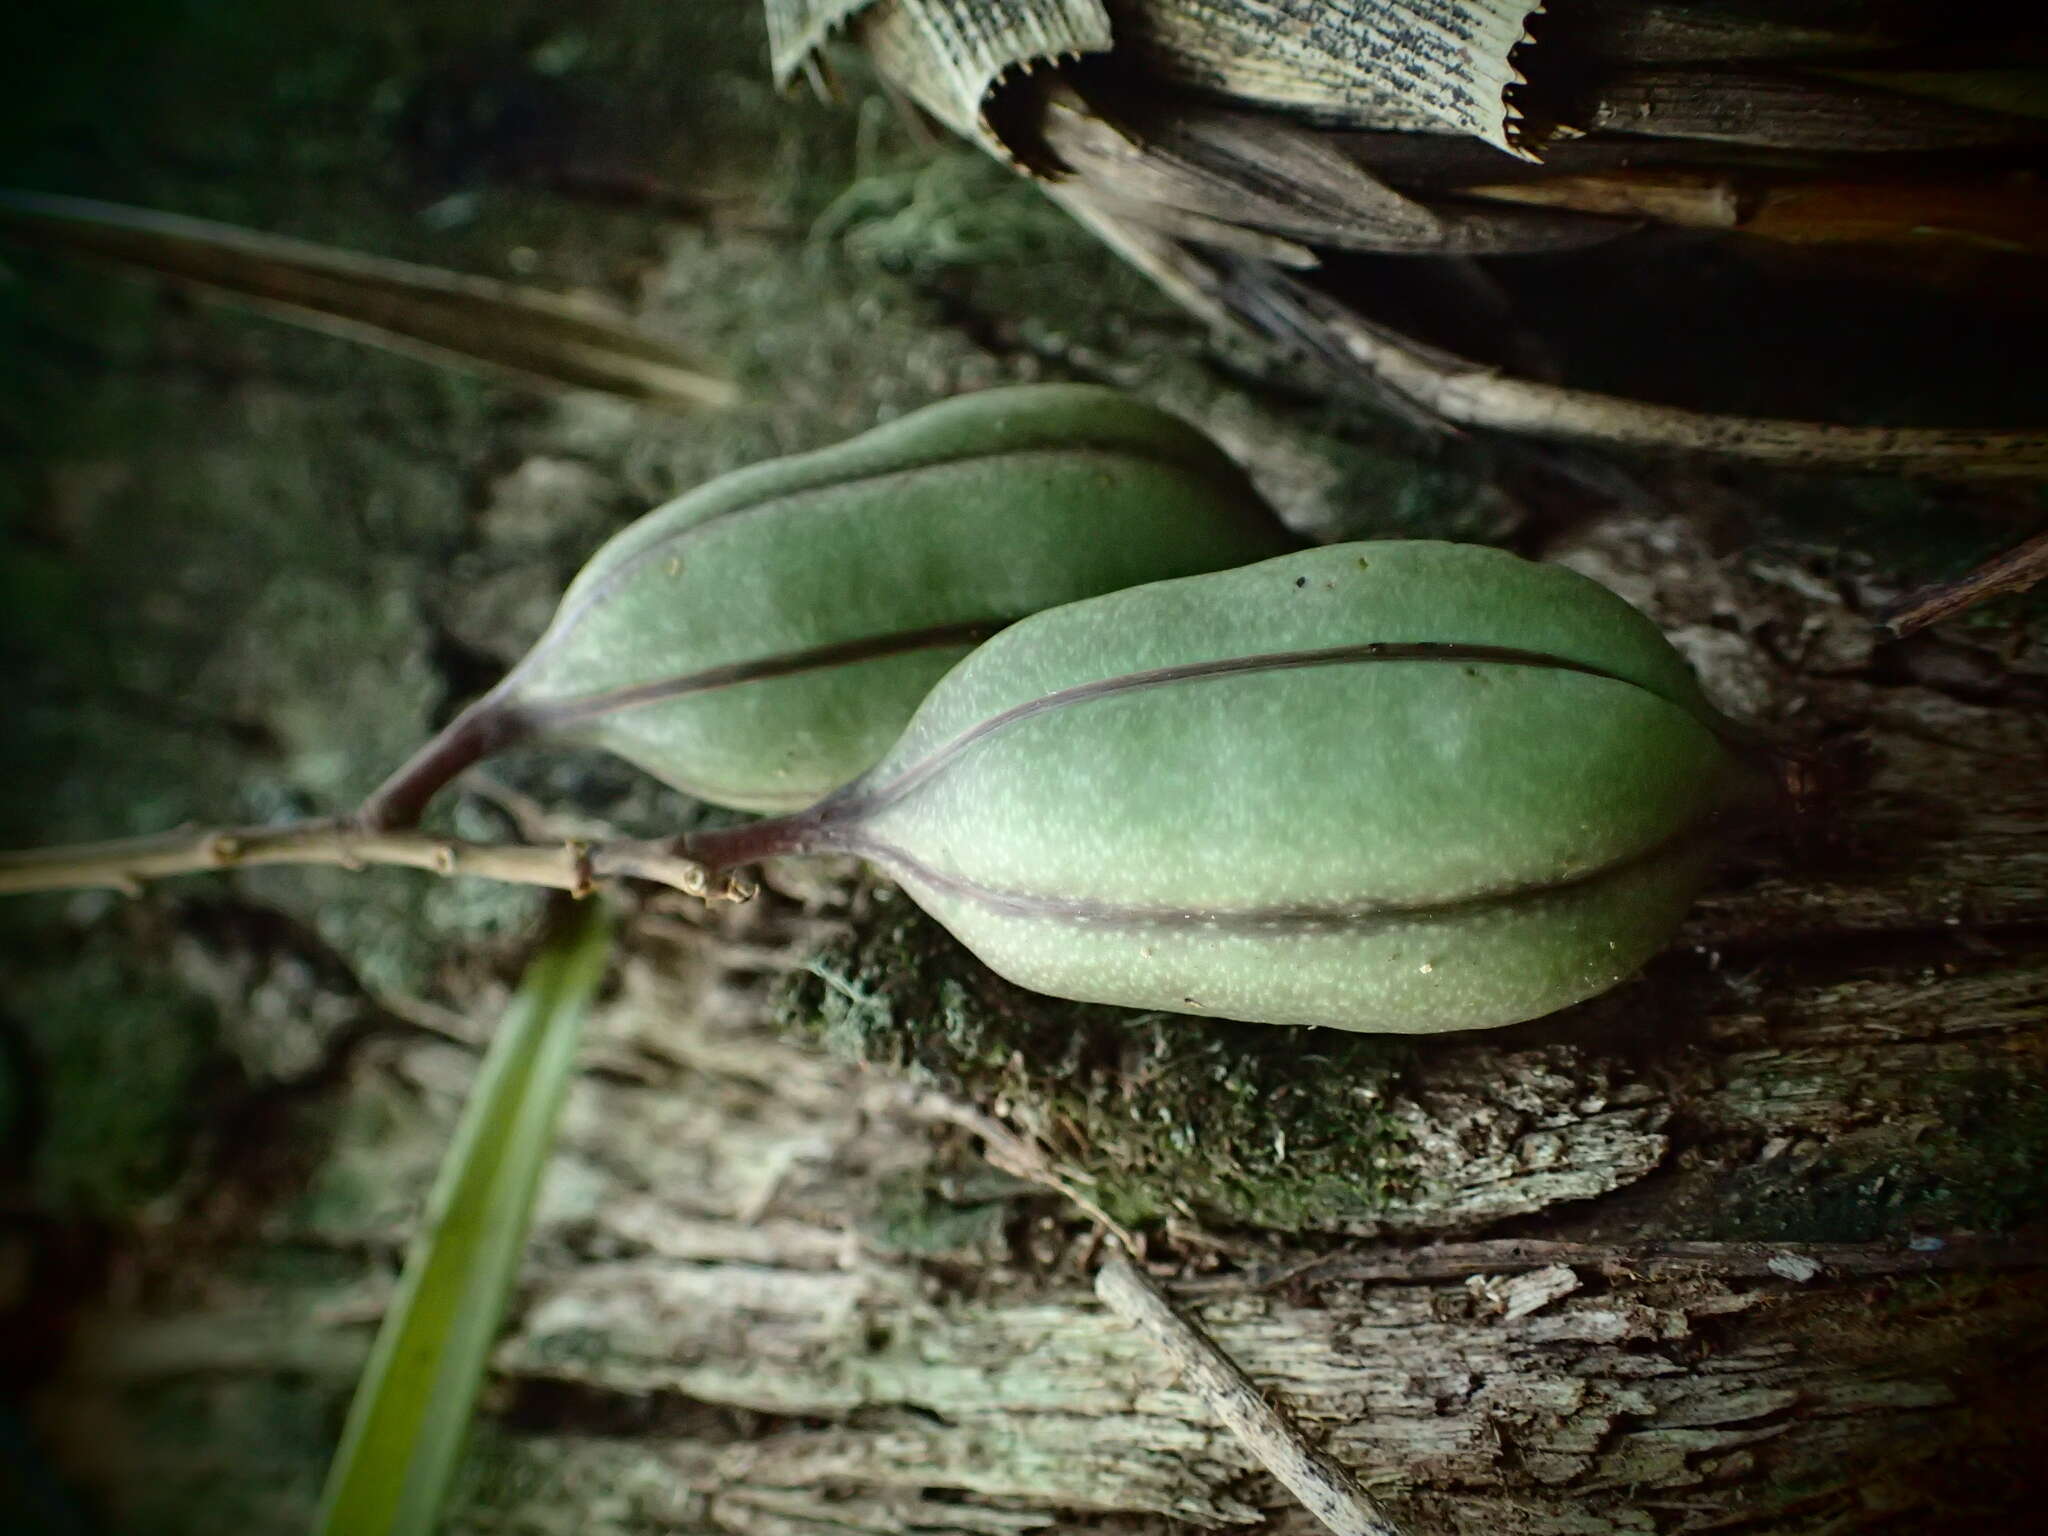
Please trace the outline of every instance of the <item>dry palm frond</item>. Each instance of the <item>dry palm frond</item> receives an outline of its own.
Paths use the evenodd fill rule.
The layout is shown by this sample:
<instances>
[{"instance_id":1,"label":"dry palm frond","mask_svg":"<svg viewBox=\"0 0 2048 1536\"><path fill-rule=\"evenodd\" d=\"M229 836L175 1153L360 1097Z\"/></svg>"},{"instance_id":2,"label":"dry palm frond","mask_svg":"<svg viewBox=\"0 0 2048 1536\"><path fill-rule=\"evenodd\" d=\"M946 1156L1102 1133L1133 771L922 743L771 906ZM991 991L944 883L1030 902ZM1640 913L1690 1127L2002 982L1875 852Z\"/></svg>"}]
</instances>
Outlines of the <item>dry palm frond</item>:
<instances>
[{"instance_id":1,"label":"dry palm frond","mask_svg":"<svg viewBox=\"0 0 2048 1536\"><path fill-rule=\"evenodd\" d=\"M999 87L1019 87L1042 66L1051 66L1111 47L1109 18L1097 0L1007 0L995 6L973 0L882 0L862 13L855 32L885 75L956 133L976 139L1021 170L1050 175L1063 169L1044 147L1026 91L1024 108L999 98Z\"/></svg>"},{"instance_id":2,"label":"dry palm frond","mask_svg":"<svg viewBox=\"0 0 2048 1536\"><path fill-rule=\"evenodd\" d=\"M1900 94L1927 98L1982 112L2037 118L2048 117L2048 69L2034 68L1938 70L1912 69L1867 70L1835 69L1827 72L1844 80Z\"/></svg>"},{"instance_id":3,"label":"dry palm frond","mask_svg":"<svg viewBox=\"0 0 2048 1536\"><path fill-rule=\"evenodd\" d=\"M777 84L785 87L807 68L820 48L843 28L853 15L872 4L874 0L764 0L771 65Z\"/></svg>"},{"instance_id":4,"label":"dry palm frond","mask_svg":"<svg viewBox=\"0 0 2048 1536\"><path fill-rule=\"evenodd\" d=\"M1423 424L1474 427L1551 440L1725 456L1794 468L1870 469L1958 478L2048 478L2048 431L1843 426L1825 423L1715 414L1653 404L1511 376L1407 337L1296 281L1232 258L1213 259L1169 237L1130 225L1083 200L1062 199L1082 222L1189 308L1215 323L1244 327L1325 364L1335 373L1364 385L1389 410Z\"/></svg>"},{"instance_id":5,"label":"dry palm frond","mask_svg":"<svg viewBox=\"0 0 2048 1536\"><path fill-rule=\"evenodd\" d=\"M1931 0L1892 0L1854 14L1826 0L1785 0L1768 11L1701 0L1578 0L1551 13L1520 0L1106 0L1107 32L1056 44L1032 19L1059 8L1047 0L981 0L981 35L1008 39L1002 50L969 51L933 19L961 9L935 0L874 0L866 5L782 3L787 13L841 22L889 79L961 131L1038 178L1076 217L1199 314L1314 353L1338 373L1409 413L1529 434L1726 454L1780 463L1882 466L1931 473L2034 476L2048 466L2048 435L2024 431L1870 429L1658 405L1506 372L1582 352L1570 338L1546 339L1563 318L1515 306L1555 299L1556 277L1524 282L1505 258L1481 270L1462 258L1544 255L1559 263L1595 262L1631 289L1666 271L1670 311L1631 328L1646 342L1703 323L1687 272L1712 276L1717 239L1738 269L1765 271L1754 251L1852 248L1833 259L1886 282L1899 262L1921 261L1925 283L1965 292L1969 262L2019 258L2048 246L2048 206L2037 178L2048 137L2036 62L2048 48L2048 24L1984 24L1965 37ZM1787 299L1786 330L1757 335L1758 357L1793 346L1804 309ZM1675 351L1668 372L1685 394L1686 354ZM1862 323L1864 336L1889 331L1888 309ZM1788 252L1776 277L1803 281ZM1632 329L1602 316L1595 337Z\"/></svg>"},{"instance_id":6,"label":"dry palm frond","mask_svg":"<svg viewBox=\"0 0 2048 1536\"><path fill-rule=\"evenodd\" d=\"M473 365L522 383L595 389L678 410L730 405L737 397L732 385L698 372L668 343L597 307L534 288L376 257L203 220L75 198L0 190L0 234L37 247L103 260L324 331L432 360Z\"/></svg>"},{"instance_id":7,"label":"dry palm frond","mask_svg":"<svg viewBox=\"0 0 2048 1536\"><path fill-rule=\"evenodd\" d=\"M1841 180L1706 171L1622 169L1606 173L1556 176L1522 182L1477 184L1458 189L1471 198L1658 221L1689 228L1726 230L1796 244L1958 241L2000 250L2048 255L2048 197L2037 183L2001 176L1958 177L1946 180L1869 177Z\"/></svg>"},{"instance_id":8,"label":"dry palm frond","mask_svg":"<svg viewBox=\"0 0 2048 1536\"><path fill-rule=\"evenodd\" d=\"M1004 129L995 101L999 88L1040 68L1111 48L1111 22L1101 0L829 0L766 0L772 67L781 85L812 65L817 51L830 36L847 29L875 58L884 75L939 120L964 137L974 138L1024 168L1043 171L1056 168L1042 160L1032 139L1016 142Z\"/></svg>"},{"instance_id":9,"label":"dry palm frond","mask_svg":"<svg viewBox=\"0 0 2048 1536\"><path fill-rule=\"evenodd\" d=\"M1894 14L1869 6L1853 25L1844 25L1842 6L1833 7L1821 17L1800 21L1798 0L1774 6L1777 15L1655 0L1573 0L1558 20L1569 25L1568 45L1589 57L1643 64L1695 64L1731 59L1797 61L1877 52L1914 44L1920 37Z\"/></svg>"},{"instance_id":10,"label":"dry palm frond","mask_svg":"<svg viewBox=\"0 0 2048 1536\"><path fill-rule=\"evenodd\" d=\"M1619 70L1562 107L1570 121L1586 130L1700 140L1833 154L1919 152L1985 148L2039 140L2039 122L1890 89L1873 88L1798 70L1720 67Z\"/></svg>"},{"instance_id":11,"label":"dry palm frond","mask_svg":"<svg viewBox=\"0 0 2048 1536\"><path fill-rule=\"evenodd\" d=\"M1295 108L1383 127L1467 133L1514 154L1523 150L1523 121L1509 94L1524 78L1509 56L1531 39L1525 25L1544 6L1522 0L1117 0L1117 41L1159 77L1249 102Z\"/></svg>"},{"instance_id":12,"label":"dry palm frond","mask_svg":"<svg viewBox=\"0 0 2048 1536\"><path fill-rule=\"evenodd\" d=\"M1315 132L1283 119L1185 101L1168 110L1091 88L1084 95L1063 87L1049 94L1042 123L1045 142L1069 169L1071 189L1158 228L1178 227L1171 215L1194 216L1215 225L1253 230L1301 244L1390 252L1462 255L1570 249L1607 239L1627 228L1603 219L1519 209L1433 206L1395 190Z\"/></svg>"}]
</instances>

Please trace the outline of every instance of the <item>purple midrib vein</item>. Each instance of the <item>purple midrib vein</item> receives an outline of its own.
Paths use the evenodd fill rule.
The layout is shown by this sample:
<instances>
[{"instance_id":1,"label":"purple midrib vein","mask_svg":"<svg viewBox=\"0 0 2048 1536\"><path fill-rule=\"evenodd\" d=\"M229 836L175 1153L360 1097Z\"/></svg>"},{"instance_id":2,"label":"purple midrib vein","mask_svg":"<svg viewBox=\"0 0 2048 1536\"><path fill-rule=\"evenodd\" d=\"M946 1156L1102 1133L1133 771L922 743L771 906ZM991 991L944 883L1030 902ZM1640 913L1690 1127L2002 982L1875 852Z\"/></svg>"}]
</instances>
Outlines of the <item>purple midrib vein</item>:
<instances>
[{"instance_id":1,"label":"purple midrib vein","mask_svg":"<svg viewBox=\"0 0 2048 1536\"><path fill-rule=\"evenodd\" d=\"M961 875L938 870L864 831L871 818L917 792L977 743L1032 717L1076 704L1143 690L1255 673L1337 665L1384 663L1485 663L1571 672L1632 687L1683 710L1683 706L1617 673L1543 652L1448 642L1373 642L1305 651L1267 653L1151 669L1070 686L1011 707L948 739L923 759L880 784L858 781L806 811L709 835L693 854L716 863L738 863L779 853L844 852L899 869L909 878L1005 913L1108 926L1214 927L1230 930L1269 929L1303 931L1477 910L1598 880L1635 863L1660 857L1697 835L1699 822L1653 848L1545 880L1519 882L1435 903L1293 904L1230 910L1116 903L995 889Z\"/></svg>"},{"instance_id":2,"label":"purple midrib vein","mask_svg":"<svg viewBox=\"0 0 2048 1536\"><path fill-rule=\"evenodd\" d=\"M1084 456L1147 460L1169 467L1184 467L1164 455L1130 447L1093 444L1076 447L1040 444L989 452L972 451L912 464L895 466L816 485L765 492L760 499L735 506L669 532L623 560L557 616L535 646L517 665L506 683L535 668L544 657L563 644L584 617L634 573L655 560L678 558L682 547L711 532L725 530L738 520L800 511L815 498L860 488L873 489L890 481L945 468L1051 456L1066 458Z\"/></svg>"},{"instance_id":3,"label":"purple midrib vein","mask_svg":"<svg viewBox=\"0 0 2048 1536\"><path fill-rule=\"evenodd\" d=\"M669 676L598 693L519 704L518 715L529 730L550 730L654 702L924 650L972 646L983 642L1015 619L991 619L871 636Z\"/></svg>"},{"instance_id":4,"label":"purple midrib vein","mask_svg":"<svg viewBox=\"0 0 2048 1536\"><path fill-rule=\"evenodd\" d=\"M1294 903L1245 908L1179 906L1058 897L1000 889L936 869L894 847L854 836L833 844L833 849L872 860L900 878L970 902L997 916L1047 920L1065 925L1114 929L1211 930L1228 934L1268 933L1294 935L1341 931L1358 934L1387 930L1408 922L1484 914L1535 896L1561 895L1681 853L1703 834L1705 817L1655 845L1555 878L1509 883L1439 901L1401 902Z\"/></svg>"},{"instance_id":5,"label":"purple midrib vein","mask_svg":"<svg viewBox=\"0 0 2048 1536\"><path fill-rule=\"evenodd\" d=\"M1256 673L1342 665L1397 662L1450 663L1482 662L1570 672L1623 684L1684 708L1653 690L1609 670L1544 653L1515 648L1444 642L1368 642L1354 645L1300 651L1264 653L1155 668L1070 686L1015 705L971 726L933 749L925 758L871 788L859 781L816 809L837 819L863 818L894 805L948 767L974 744L1035 716L1082 703L1148 689Z\"/></svg>"}]
</instances>

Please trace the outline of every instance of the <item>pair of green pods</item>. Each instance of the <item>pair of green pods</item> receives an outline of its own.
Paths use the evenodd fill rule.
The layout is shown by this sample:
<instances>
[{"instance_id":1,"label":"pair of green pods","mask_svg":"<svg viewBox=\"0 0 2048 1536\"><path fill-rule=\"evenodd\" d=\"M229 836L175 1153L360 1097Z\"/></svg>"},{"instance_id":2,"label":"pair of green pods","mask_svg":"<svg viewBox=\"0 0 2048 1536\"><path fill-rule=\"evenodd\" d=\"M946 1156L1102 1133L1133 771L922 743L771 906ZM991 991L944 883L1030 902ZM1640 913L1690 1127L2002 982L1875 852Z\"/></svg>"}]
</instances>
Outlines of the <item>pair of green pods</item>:
<instances>
[{"instance_id":1,"label":"pair of green pods","mask_svg":"<svg viewBox=\"0 0 2048 1536\"><path fill-rule=\"evenodd\" d=\"M995 969L1021 984L1068 998L1279 1023L1410 1033L1488 1027L1537 1016L1612 987L1668 941L1706 873L1715 823L1744 787L1746 767L1684 663L1650 623L1596 582L1490 549L1415 540L1294 551L1233 465L1185 425L1107 391L1054 387L970 395L831 450L729 476L626 529L578 577L536 650L382 795L386 817L399 820L437 775L501 741L544 734L601 745L707 800L789 815L690 838L685 851L719 867L782 854L855 853L876 863Z\"/></svg>"},{"instance_id":2,"label":"pair of green pods","mask_svg":"<svg viewBox=\"0 0 2048 1536\"><path fill-rule=\"evenodd\" d=\"M786 853L847 852L876 862L994 969L1027 987L1068 998L1267 1022L1407 1033L1484 1028L1538 1016L1609 989L1669 941L1710 866L1715 823L1747 789L1748 771L1688 669L1655 628L1621 599L1578 574L1481 547L1402 540L1333 546L1091 599L1023 620L970 655L935 688L880 765L805 813L696 838L689 851L718 865Z\"/></svg>"}]
</instances>

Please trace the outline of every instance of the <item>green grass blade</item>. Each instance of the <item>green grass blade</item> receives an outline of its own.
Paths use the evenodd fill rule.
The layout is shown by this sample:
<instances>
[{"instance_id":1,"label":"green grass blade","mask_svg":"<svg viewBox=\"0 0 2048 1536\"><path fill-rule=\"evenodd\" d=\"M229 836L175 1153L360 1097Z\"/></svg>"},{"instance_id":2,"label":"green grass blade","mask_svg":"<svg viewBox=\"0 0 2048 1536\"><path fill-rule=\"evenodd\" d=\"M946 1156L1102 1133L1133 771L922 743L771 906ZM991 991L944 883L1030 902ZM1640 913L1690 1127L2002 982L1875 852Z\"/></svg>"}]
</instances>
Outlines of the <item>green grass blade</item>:
<instances>
[{"instance_id":1,"label":"green grass blade","mask_svg":"<svg viewBox=\"0 0 2048 1536\"><path fill-rule=\"evenodd\" d=\"M535 957L486 1054L430 1198L426 1216L356 1392L315 1525L318 1536L423 1536L432 1531L459 1457L475 1400L523 1252L528 1224L588 1008L601 979L610 948L610 924L593 901Z\"/></svg>"}]
</instances>

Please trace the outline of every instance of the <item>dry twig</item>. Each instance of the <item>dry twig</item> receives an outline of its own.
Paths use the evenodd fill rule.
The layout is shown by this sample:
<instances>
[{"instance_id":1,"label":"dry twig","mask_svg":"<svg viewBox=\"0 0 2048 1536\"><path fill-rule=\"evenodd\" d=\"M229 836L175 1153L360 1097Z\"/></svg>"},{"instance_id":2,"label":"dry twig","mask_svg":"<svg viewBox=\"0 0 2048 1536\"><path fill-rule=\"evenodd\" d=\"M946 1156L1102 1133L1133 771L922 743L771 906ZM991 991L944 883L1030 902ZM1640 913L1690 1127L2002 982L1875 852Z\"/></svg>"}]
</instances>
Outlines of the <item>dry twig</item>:
<instances>
[{"instance_id":1,"label":"dry twig","mask_svg":"<svg viewBox=\"0 0 2048 1536\"><path fill-rule=\"evenodd\" d=\"M1298 285L1291 285L1293 296L1353 362L1388 388L1451 423L1536 437L1662 451L1704 453L1792 467L1882 470L1950 478L2033 478L2048 472L2048 433L2024 430L1868 427L1700 412L1518 378L1414 342Z\"/></svg>"},{"instance_id":2,"label":"dry twig","mask_svg":"<svg viewBox=\"0 0 2048 1536\"><path fill-rule=\"evenodd\" d=\"M937 1092L918 1092L908 1103L909 1112L919 1120L953 1125L982 1139L984 1160L1000 1171L1060 1193L1131 1252L1143 1251L1137 1237L1107 1213L1079 1187L1076 1171L1060 1167L1039 1143L971 1105Z\"/></svg>"},{"instance_id":3,"label":"dry twig","mask_svg":"<svg viewBox=\"0 0 2048 1536\"><path fill-rule=\"evenodd\" d=\"M1109 246L1191 311L1221 329L1240 329L1318 358L1341 377L1369 385L1381 405L1428 431L1467 427L1547 439L1671 453L1695 453L1796 468L1889 472L1949 479L2031 479L2048 474L2048 432L2018 429L1863 427L1821 422L1718 414L1650 403L1518 377L1408 338L1355 312L1334 298L1258 263L1197 255L1188 244L1136 223L1074 191L1054 187L1048 193Z\"/></svg>"},{"instance_id":4,"label":"dry twig","mask_svg":"<svg viewBox=\"0 0 2048 1536\"><path fill-rule=\"evenodd\" d=\"M1112 1312L1156 1342L1217 1416L1292 1494L1336 1536L1404 1536L1401 1530L1346 1469L1313 1447L1216 1343L1192 1323L1181 1317L1157 1287L1127 1259L1115 1256L1098 1271L1095 1291Z\"/></svg>"},{"instance_id":5,"label":"dry twig","mask_svg":"<svg viewBox=\"0 0 2048 1536\"><path fill-rule=\"evenodd\" d=\"M696 372L670 343L590 304L525 285L385 259L198 219L82 199L0 189L0 233L28 244L104 260L336 335L443 363L470 364L525 384L596 389L678 412L733 405L739 397L731 383Z\"/></svg>"},{"instance_id":6,"label":"dry twig","mask_svg":"<svg viewBox=\"0 0 2048 1536\"><path fill-rule=\"evenodd\" d=\"M1885 610L1880 621L1896 635L1902 637L1933 624L1951 619L1993 597L2022 592L2048 578L2048 532L2044 532L1982 565L1955 581L1927 586L1905 596Z\"/></svg>"},{"instance_id":7,"label":"dry twig","mask_svg":"<svg viewBox=\"0 0 2048 1536\"><path fill-rule=\"evenodd\" d=\"M349 820L322 820L234 829L185 829L153 837L0 853L0 894L104 886L136 895L148 881L176 875L270 864L322 864L354 869L375 865L405 866L446 876L465 875L586 894L602 879L625 877L647 880L705 900L743 900L753 895L751 886L676 854L670 842L564 843L558 846L481 844L415 832L370 831Z\"/></svg>"}]
</instances>

